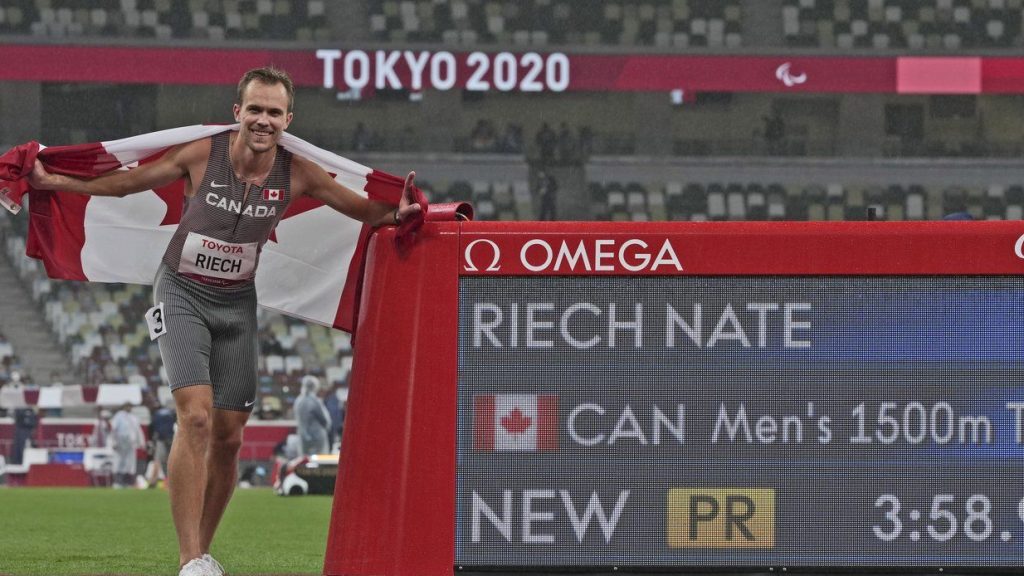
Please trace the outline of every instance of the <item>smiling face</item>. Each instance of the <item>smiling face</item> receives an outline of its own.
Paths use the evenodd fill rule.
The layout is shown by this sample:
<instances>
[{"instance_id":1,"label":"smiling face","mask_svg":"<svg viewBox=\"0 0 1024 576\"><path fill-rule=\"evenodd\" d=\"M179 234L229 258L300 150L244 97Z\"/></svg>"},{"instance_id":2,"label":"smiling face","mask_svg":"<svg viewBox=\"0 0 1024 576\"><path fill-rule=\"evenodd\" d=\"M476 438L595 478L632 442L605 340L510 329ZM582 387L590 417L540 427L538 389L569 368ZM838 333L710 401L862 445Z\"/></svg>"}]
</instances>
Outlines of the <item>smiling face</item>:
<instances>
[{"instance_id":1,"label":"smiling face","mask_svg":"<svg viewBox=\"0 0 1024 576\"><path fill-rule=\"evenodd\" d=\"M254 79L245 87L241 104L234 104L233 109L235 118L240 124L239 133L246 147L257 153L269 151L275 147L282 133L286 130L292 119L292 113L288 111L289 99L285 86L279 83L269 84Z\"/></svg>"}]
</instances>

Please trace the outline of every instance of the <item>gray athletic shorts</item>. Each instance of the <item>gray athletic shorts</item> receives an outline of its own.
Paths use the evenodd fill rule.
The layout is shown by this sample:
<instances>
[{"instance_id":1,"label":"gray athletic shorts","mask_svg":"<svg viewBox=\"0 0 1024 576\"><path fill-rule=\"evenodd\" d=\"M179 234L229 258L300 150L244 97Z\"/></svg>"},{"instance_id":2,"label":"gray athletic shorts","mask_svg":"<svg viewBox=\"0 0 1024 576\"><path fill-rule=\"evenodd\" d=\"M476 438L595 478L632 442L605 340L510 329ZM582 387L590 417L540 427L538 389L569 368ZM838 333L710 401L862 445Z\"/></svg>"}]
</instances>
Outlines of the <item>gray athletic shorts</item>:
<instances>
[{"instance_id":1,"label":"gray athletic shorts","mask_svg":"<svg viewBox=\"0 0 1024 576\"><path fill-rule=\"evenodd\" d=\"M252 282L234 287L214 287L183 277L161 264L154 282L154 305L163 302L166 333L157 339L171 390L196 385L213 385L213 407L250 413L255 403L258 378L258 351L255 286Z\"/></svg>"}]
</instances>

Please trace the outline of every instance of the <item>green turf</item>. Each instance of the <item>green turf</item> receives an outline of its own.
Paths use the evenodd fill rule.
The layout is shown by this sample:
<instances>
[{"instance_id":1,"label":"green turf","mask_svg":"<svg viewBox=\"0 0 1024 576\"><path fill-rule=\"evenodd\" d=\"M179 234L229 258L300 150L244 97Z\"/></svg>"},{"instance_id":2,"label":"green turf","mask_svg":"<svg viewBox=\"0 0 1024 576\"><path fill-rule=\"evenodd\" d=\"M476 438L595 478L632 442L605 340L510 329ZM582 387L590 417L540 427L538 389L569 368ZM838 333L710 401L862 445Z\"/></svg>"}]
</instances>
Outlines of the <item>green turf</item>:
<instances>
[{"instance_id":1,"label":"green turf","mask_svg":"<svg viewBox=\"0 0 1024 576\"><path fill-rule=\"evenodd\" d=\"M170 515L167 492L161 490L0 488L0 575L177 575L177 542ZM278 497L268 489L236 490L210 550L232 576L263 574L320 574L322 570L332 499L326 496Z\"/></svg>"}]
</instances>

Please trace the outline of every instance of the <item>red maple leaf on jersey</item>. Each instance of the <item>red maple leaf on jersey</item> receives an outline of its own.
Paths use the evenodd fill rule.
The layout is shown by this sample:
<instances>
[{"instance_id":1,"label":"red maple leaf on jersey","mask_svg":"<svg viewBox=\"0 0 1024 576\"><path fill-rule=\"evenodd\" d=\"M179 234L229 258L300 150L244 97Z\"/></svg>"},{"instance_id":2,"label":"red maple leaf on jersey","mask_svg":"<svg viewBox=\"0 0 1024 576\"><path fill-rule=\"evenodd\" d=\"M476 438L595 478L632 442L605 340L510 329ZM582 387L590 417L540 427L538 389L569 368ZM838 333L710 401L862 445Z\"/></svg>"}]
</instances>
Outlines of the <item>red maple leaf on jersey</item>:
<instances>
[{"instance_id":1,"label":"red maple leaf on jersey","mask_svg":"<svg viewBox=\"0 0 1024 576\"><path fill-rule=\"evenodd\" d=\"M176 225L180 223L183 209L186 179L178 179L165 186L154 189L154 193L166 204L166 210L164 218L160 225ZM320 201L307 196L302 196L292 202L281 219L284 220L295 216L323 205ZM141 165L152 162L161 157L164 151L138 162ZM276 229L270 232L269 242L277 242ZM332 178L337 174L330 173Z\"/></svg>"}]
</instances>

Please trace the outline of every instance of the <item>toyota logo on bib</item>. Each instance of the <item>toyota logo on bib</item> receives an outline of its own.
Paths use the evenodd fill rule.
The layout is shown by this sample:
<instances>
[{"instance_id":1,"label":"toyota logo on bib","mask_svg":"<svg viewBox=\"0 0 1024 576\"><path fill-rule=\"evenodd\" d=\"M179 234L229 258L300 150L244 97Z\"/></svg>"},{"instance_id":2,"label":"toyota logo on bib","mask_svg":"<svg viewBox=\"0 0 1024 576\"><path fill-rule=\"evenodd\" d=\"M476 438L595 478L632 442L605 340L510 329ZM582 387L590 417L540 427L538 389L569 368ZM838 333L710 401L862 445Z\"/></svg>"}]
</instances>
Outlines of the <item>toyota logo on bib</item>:
<instances>
[{"instance_id":1,"label":"toyota logo on bib","mask_svg":"<svg viewBox=\"0 0 1024 576\"><path fill-rule=\"evenodd\" d=\"M466 247L464 253L464 270L472 272L479 271L474 260L474 255L482 258L481 262L486 262L487 256L490 251L491 257L490 265L485 268L485 271L492 272L500 270L499 262L501 254L500 248L494 241L487 239L478 239L469 243ZM476 249L476 246L482 244L491 248L486 248Z\"/></svg>"},{"instance_id":2,"label":"toyota logo on bib","mask_svg":"<svg viewBox=\"0 0 1024 576\"><path fill-rule=\"evenodd\" d=\"M1014 252L1017 257L1024 260L1024 235L1021 235L1017 240L1014 247Z\"/></svg>"}]
</instances>

